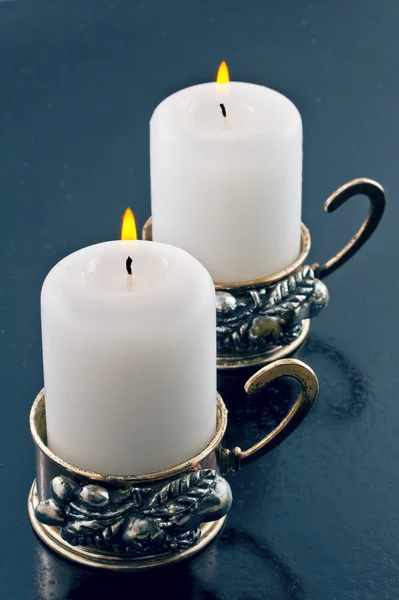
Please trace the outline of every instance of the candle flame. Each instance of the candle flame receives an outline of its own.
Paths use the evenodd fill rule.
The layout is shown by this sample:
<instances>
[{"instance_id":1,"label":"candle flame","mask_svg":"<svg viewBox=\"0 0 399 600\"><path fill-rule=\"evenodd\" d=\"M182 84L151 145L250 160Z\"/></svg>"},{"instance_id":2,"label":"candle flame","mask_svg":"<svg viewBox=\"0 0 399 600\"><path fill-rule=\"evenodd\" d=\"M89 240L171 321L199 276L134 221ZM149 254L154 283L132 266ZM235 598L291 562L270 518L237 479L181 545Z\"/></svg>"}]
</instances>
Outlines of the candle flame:
<instances>
[{"instance_id":1,"label":"candle flame","mask_svg":"<svg viewBox=\"0 0 399 600\"><path fill-rule=\"evenodd\" d=\"M137 240L137 231L135 219L132 210L129 208L127 208L124 214L122 223L121 236L121 240Z\"/></svg>"},{"instance_id":2,"label":"candle flame","mask_svg":"<svg viewBox=\"0 0 399 600\"><path fill-rule=\"evenodd\" d=\"M219 66L217 74L216 81L219 84L224 84L229 83L230 79L228 67L225 61L222 61Z\"/></svg>"}]
</instances>

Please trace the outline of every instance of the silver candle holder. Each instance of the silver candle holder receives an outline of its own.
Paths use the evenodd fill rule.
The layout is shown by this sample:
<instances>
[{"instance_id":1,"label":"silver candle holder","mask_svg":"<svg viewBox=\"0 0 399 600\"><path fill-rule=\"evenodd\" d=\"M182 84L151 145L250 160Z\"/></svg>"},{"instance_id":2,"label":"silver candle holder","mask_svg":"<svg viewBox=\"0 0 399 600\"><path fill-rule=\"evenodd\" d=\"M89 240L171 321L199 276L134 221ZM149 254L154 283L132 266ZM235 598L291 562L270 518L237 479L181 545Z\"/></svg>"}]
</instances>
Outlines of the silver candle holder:
<instances>
[{"instance_id":1,"label":"silver candle holder","mask_svg":"<svg viewBox=\"0 0 399 600\"><path fill-rule=\"evenodd\" d=\"M302 223L300 255L294 262L282 271L257 280L242 282L221 283L215 282L217 319L218 369L235 369L244 367L259 366L293 354L300 348L308 336L311 319L321 313L328 303L329 298L328 289L322 280L346 263L365 243L376 229L383 215L385 207L385 194L381 184L369 179L359 178L344 185L332 194L325 203L324 210L329 213L333 212L354 196L361 194L368 197L370 205L368 216L355 235L343 249L321 266L317 263L310 265L306 264L311 245L311 236L306 226ZM143 239L152 240L152 223L150 217L143 229Z\"/></svg>"},{"instance_id":2,"label":"silver candle holder","mask_svg":"<svg viewBox=\"0 0 399 600\"><path fill-rule=\"evenodd\" d=\"M313 406L318 394L318 381L314 372L302 362L288 359L275 362L261 369L246 382L245 389L248 394L257 393L272 381L287 375L299 381L301 390L289 413L275 429L245 452L237 447L231 450L223 448L223 439L228 421L227 411L221 397L217 395L217 424L215 437L200 454L183 463L160 472L141 475L117 476L91 472L65 462L48 448L46 436L45 393L41 391L33 405L30 417L30 428L36 448L36 478L30 492L28 502L29 516L34 530L44 543L60 555L74 562L87 566L118 571L132 571L170 564L183 560L197 553L212 541L222 528L232 504L232 493L224 475L238 470L276 447L302 422Z\"/></svg>"}]
</instances>

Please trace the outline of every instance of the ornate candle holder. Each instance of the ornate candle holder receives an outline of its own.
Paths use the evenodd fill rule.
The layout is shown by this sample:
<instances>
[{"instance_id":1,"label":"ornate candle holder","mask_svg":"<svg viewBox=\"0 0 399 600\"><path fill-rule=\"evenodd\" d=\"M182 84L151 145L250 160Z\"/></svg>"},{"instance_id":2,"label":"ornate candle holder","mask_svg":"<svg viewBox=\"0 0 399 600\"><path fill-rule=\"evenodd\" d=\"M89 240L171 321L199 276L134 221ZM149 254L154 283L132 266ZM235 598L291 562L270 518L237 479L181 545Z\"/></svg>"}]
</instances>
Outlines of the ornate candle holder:
<instances>
[{"instance_id":1,"label":"ornate candle holder","mask_svg":"<svg viewBox=\"0 0 399 600\"><path fill-rule=\"evenodd\" d=\"M217 363L218 369L233 369L243 367L258 366L293 354L304 342L310 329L310 319L318 315L328 304L328 290L322 280L349 260L364 244L370 237L381 220L385 207L385 194L381 185L374 181L362 177L345 184L330 196L324 206L324 210L329 213L333 212L354 196L361 194L367 196L370 202L370 209L366 219L356 234L344 248L322 266L318 264L305 265L311 246L311 237L308 229L302 223L300 255L291 265L279 272L258 280L242 282L215 283L216 295L218 355ZM152 240L152 225L150 217L143 229L143 239Z\"/></svg>"},{"instance_id":2,"label":"ornate candle holder","mask_svg":"<svg viewBox=\"0 0 399 600\"><path fill-rule=\"evenodd\" d=\"M283 376L293 377L301 383L301 391L289 413L275 429L245 452L237 447L230 451L222 447L222 441L227 425L227 411L221 397L217 394L217 431L212 441L201 453L184 463L161 472L135 476L112 476L87 471L67 463L52 453L46 444L45 393L41 391L33 405L30 417L30 427L36 447L36 478L30 492L28 502L29 517L36 533L49 547L64 557L83 565L121 571L128 571L175 563L193 555L210 543L222 528L232 503L230 486L223 476L230 471L235 471L263 455L278 445L299 425L312 408L318 393L318 378L308 366L298 360L281 360L261 369L246 382L245 389L248 394L257 393L272 381Z\"/></svg>"}]
</instances>

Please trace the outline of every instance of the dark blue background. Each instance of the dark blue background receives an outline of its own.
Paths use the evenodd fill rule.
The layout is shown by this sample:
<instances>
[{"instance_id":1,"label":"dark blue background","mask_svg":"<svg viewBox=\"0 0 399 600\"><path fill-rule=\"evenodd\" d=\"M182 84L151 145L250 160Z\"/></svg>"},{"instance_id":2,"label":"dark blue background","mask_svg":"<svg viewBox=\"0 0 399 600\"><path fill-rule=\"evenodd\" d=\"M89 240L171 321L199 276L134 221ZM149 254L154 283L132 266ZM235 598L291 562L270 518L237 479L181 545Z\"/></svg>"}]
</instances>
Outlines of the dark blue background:
<instances>
[{"instance_id":1,"label":"dark blue background","mask_svg":"<svg viewBox=\"0 0 399 600\"><path fill-rule=\"evenodd\" d=\"M6 599L69 599L166 597L204 599L398 600L399 594L399 409L397 397L398 363L398 253L399 3L394 0L241 0L113 0L23 1L0 1L0 332L2 411L0 422L0 597ZM347 241L365 215L367 202L360 197L331 217L323 214L323 200L337 187L353 177L365 176L379 180L388 192L388 212L377 233L353 260L329 279L331 306L312 325L311 336L300 357L316 368L322 389L317 407L296 433L276 451L231 478L235 501L224 535L198 557L175 568L143 575L110 575L77 568L57 558L36 540L28 520L25 501L34 475L33 450L28 429L28 413L34 397L42 385L39 306L40 287L47 272L63 256L85 245L118 237L121 216L127 204L133 207L140 227L150 212L148 141L148 121L158 101L181 87L213 79L220 60L227 59L233 79L262 83L286 93L299 106L304 122L303 217L313 236L312 260L323 261ZM229 443L245 445L271 423L286 388L275 389L262 404L246 403L236 377L219 382L230 411Z\"/></svg>"}]
</instances>

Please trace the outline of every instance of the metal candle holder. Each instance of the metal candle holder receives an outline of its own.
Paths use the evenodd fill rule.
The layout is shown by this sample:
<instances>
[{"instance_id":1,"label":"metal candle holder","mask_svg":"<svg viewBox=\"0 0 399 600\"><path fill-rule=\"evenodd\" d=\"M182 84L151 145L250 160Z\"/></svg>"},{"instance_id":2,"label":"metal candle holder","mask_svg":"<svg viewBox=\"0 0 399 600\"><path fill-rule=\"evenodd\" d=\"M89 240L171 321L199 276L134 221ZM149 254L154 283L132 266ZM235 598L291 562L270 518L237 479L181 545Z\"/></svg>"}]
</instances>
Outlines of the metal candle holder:
<instances>
[{"instance_id":1,"label":"metal candle holder","mask_svg":"<svg viewBox=\"0 0 399 600\"><path fill-rule=\"evenodd\" d=\"M243 282L215 283L216 295L218 355L217 362L218 369L233 369L242 367L257 366L291 355L302 345L308 334L310 326L310 319L319 314L328 304L328 290L322 280L349 260L364 244L370 237L381 220L385 207L385 194L381 185L374 181L361 177L345 184L330 196L324 206L324 210L329 213L333 212L354 196L361 194L367 196L370 202L370 209L366 219L356 234L344 248L322 266L318 264L309 265L305 264L311 245L311 237L308 229L302 223L300 256L284 270L261 279ZM150 217L143 229L143 239L152 240L152 223Z\"/></svg>"},{"instance_id":2,"label":"metal candle holder","mask_svg":"<svg viewBox=\"0 0 399 600\"><path fill-rule=\"evenodd\" d=\"M28 502L29 517L36 533L49 547L64 557L83 565L121 571L130 571L175 563L193 555L210 543L222 528L232 502L230 486L223 476L230 471L236 471L276 447L299 425L311 409L318 395L318 381L313 371L301 361L287 359L276 362L260 370L246 382L245 389L248 394L257 393L272 381L283 376L294 377L301 385L301 391L289 413L275 429L245 452L237 447L232 450L223 449L222 442L228 420L226 408L221 397L217 395L217 425L215 437L202 452L188 461L158 473L132 476L117 476L94 473L69 464L51 452L46 443L45 393L41 391L33 405L30 417L31 432L36 446L36 478L30 492Z\"/></svg>"}]
</instances>

